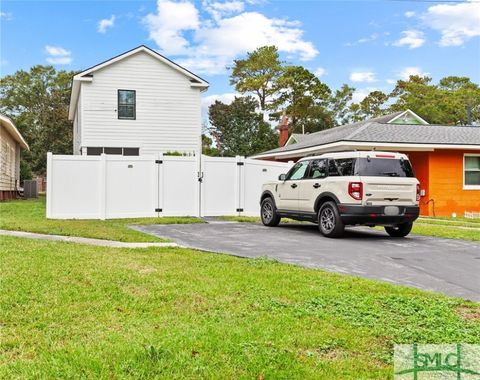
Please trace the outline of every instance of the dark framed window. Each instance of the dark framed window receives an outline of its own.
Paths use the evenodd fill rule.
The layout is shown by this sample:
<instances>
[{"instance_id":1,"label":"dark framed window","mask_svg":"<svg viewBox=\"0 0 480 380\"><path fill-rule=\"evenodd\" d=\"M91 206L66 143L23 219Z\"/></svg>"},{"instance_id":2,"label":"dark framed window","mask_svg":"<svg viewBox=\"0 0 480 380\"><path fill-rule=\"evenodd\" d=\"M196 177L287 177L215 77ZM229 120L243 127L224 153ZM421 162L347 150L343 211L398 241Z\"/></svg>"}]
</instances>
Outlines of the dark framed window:
<instances>
[{"instance_id":1,"label":"dark framed window","mask_svg":"<svg viewBox=\"0 0 480 380\"><path fill-rule=\"evenodd\" d=\"M139 148L123 148L123 155L126 156L139 156Z\"/></svg>"},{"instance_id":2,"label":"dark framed window","mask_svg":"<svg viewBox=\"0 0 480 380\"><path fill-rule=\"evenodd\" d=\"M87 155L101 155L103 152L103 148L101 147L87 147Z\"/></svg>"},{"instance_id":3,"label":"dark framed window","mask_svg":"<svg viewBox=\"0 0 480 380\"><path fill-rule=\"evenodd\" d=\"M118 90L118 108L117 106L118 119L123 119L136 120L136 90Z\"/></svg>"},{"instance_id":4,"label":"dark framed window","mask_svg":"<svg viewBox=\"0 0 480 380\"><path fill-rule=\"evenodd\" d=\"M100 155L103 153L109 155L113 155L134 156L139 156L139 148L129 147L121 148L123 147L87 147L87 155Z\"/></svg>"},{"instance_id":5,"label":"dark framed window","mask_svg":"<svg viewBox=\"0 0 480 380\"><path fill-rule=\"evenodd\" d=\"M110 147L105 147L104 149L104 153L110 155L122 155L122 148Z\"/></svg>"}]
</instances>

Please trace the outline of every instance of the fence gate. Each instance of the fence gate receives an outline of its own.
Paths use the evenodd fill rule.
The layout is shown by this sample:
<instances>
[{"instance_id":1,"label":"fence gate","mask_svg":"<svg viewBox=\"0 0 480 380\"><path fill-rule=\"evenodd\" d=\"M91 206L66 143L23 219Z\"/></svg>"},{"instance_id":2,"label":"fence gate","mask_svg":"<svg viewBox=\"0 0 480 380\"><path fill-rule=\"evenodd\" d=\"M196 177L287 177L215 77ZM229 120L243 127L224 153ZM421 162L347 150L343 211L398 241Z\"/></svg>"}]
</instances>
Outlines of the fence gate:
<instances>
[{"instance_id":1,"label":"fence gate","mask_svg":"<svg viewBox=\"0 0 480 380\"><path fill-rule=\"evenodd\" d=\"M180 216L259 215L259 200L263 183L278 178L278 175L287 171L291 164L249 159L238 157L231 158L211 157L144 156L132 157L102 155L98 156L74 156L52 155L50 152L47 156L47 217L57 219L99 219L167 216Z\"/></svg>"}]
</instances>

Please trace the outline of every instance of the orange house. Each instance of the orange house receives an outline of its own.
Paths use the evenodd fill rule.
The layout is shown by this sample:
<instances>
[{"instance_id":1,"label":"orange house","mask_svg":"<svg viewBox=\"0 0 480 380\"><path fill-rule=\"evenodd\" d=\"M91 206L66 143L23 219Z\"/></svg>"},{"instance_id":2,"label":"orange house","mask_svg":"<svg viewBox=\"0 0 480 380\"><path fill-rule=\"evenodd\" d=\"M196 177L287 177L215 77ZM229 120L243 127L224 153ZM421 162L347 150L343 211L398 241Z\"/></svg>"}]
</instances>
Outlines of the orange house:
<instances>
[{"instance_id":1,"label":"orange house","mask_svg":"<svg viewBox=\"0 0 480 380\"><path fill-rule=\"evenodd\" d=\"M407 110L376 118L305 135L292 134L282 147L255 156L252 158L283 161L295 160L310 155L349 150L377 150L401 152L408 155L421 187L420 213L424 216L463 216L469 213L480 213L480 126L457 126L431 125L413 112Z\"/></svg>"}]
</instances>

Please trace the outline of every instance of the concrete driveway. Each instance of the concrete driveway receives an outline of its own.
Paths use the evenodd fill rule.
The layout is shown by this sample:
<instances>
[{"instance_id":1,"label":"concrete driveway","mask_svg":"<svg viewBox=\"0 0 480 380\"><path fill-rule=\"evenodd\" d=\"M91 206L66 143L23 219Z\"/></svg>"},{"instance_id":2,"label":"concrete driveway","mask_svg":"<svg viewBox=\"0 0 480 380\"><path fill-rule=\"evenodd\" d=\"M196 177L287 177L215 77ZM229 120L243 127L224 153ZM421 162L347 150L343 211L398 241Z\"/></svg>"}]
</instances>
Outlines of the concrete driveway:
<instances>
[{"instance_id":1,"label":"concrete driveway","mask_svg":"<svg viewBox=\"0 0 480 380\"><path fill-rule=\"evenodd\" d=\"M208 224L162 225L136 226L135 229L158 236L171 239L182 245L203 250L253 258L261 256L267 256L286 263L350 274L443 293L480 302L480 243L411 235L405 238L390 238L386 233L367 228L347 228L345 237L341 239L330 239L322 237L314 224L284 224L274 228L269 228L259 224L244 223L213 222Z\"/></svg>"}]
</instances>

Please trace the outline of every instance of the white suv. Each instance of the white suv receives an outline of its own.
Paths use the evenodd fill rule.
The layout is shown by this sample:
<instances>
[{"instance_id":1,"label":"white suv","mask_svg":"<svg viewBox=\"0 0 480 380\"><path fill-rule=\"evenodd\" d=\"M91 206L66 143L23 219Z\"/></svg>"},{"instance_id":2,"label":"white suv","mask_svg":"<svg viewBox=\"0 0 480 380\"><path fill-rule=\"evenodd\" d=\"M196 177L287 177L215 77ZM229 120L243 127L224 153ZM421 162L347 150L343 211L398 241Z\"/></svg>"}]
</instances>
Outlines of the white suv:
<instances>
[{"instance_id":1,"label":"white suv","mask_svg":"<svg viewBox=\"0 0 480 380\"><path fill-rule=\"evenodd\" d=\"M282 217L318 223L320 232L326 237L338 237L342 235L345 225L365 225L370 226L383 225L390 236L401 237L408 235L412 228L413 222L418 218L420 193L419 182L414 176L413 171L407 156L399 153L372 151L330 153L301 159L285 174L280 175L278 181L269 182L263 185L261 200L261 218L264 225L275 226L279 224Z\"/></svg>"}]
</instances>

